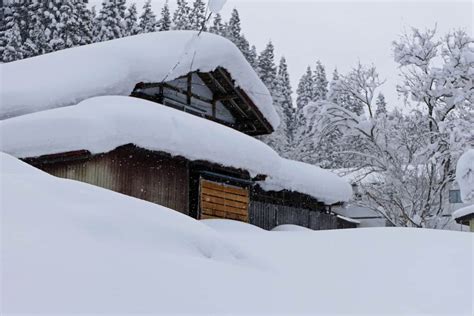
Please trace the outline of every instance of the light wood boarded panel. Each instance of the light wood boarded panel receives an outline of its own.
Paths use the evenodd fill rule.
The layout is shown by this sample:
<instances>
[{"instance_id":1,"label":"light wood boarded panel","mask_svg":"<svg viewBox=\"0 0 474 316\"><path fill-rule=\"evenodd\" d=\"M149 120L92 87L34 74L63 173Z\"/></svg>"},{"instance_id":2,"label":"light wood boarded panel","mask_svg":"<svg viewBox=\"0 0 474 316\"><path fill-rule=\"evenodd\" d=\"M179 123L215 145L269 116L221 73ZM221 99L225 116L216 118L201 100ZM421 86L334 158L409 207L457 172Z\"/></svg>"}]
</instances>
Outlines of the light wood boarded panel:
<instances>
[{"instance_id":1,"label":"light wood boarded panel","mask_svg":"<svg viewBox=\"0 0 474 316\"><path fill-rule=\"evenodd\" d=\"M201 219L216 218L220 218L236 220L247 222L249 221L249 214L248 210L249 202L249 194L248 189L219 183L207 180L201 179L200 186L200 197Z\"/></svg>"}]
</instances>

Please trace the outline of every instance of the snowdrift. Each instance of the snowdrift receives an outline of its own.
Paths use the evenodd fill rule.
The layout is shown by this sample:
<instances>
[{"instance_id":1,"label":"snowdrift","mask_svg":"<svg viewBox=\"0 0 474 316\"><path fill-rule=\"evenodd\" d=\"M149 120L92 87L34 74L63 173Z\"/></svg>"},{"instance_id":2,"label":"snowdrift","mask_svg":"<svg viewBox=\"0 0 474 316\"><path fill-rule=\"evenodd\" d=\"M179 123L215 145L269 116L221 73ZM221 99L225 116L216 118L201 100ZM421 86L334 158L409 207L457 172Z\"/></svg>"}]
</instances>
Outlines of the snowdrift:
<instances>
[{"instance_id":1,"label":"snowdrift","mask_svg":"<svg viewBox=\"0 0 474 316\"><path fill-rule=\"evenodd\" d=\"M150 314L261 315L339 315L343 314L402 315L472 315L473 287L473 234L427 230L401 229L368 229L288 233L268 232L245 229L223 234L197 221L162 207L85 184L56 178L3 154L1 159L1 217L2 303L0 310L2 315L18 313Z\"/></svg>"},{"instance_id":2,"label":"snowdrift","mask_svg":"<svg viewBox=\"0 0 474 316\"><path fill-rule=\"evenodd\" d=\"M336 175L315 166L283 159L272 149L261 141L220 124L194 116L190 114L148 101L136 98L117 96L107 96L88 99L75 106L61 108L34 113L0 121L0 134L6 135L0 145L0 150L16 157L23 158L79 150L89 150L92 154L108 152L120 146L132 143L146 149L165 152L175 156L182 156L190 160L203 160L248 171L254 176L259 174L268 175L267 180L260 185L265 189L279 191L283 189L305 193L327 204L348 201L352 193L350 185Z\"/></svg>"},{"instance_id":3,"label":"snowdrift","mask_svg":"<svg viewBox=\"0 0 474 316\"><path fill-rule=\"evenodd\" d=\"M90 97L106 95L130 95L135 85L140 82L157 82L173 80L193 71L209 72L220 66L224 68L230 73L236 84L246 92L275 130L279 124L279 118L272 104L272 99L268 90L237 47L227 39L210 33L203 33L198 37L195 31L170 31L144 34L73 48L10 63L0 64L0 72L4 78L0 92L1 105L0 110L0 119L53 108L76 104Z\"/></svg>"}]
</instances>

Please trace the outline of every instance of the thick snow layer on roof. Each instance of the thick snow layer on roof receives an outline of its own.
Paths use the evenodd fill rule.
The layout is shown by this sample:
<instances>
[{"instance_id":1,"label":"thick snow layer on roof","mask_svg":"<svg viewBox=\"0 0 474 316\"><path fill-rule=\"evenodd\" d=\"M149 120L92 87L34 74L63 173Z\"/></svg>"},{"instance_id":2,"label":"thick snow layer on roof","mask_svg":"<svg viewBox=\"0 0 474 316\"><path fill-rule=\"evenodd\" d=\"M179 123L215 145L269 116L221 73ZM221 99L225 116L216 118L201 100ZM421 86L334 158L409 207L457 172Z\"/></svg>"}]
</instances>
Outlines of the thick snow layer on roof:
<instances>
[{"instance_id":1,"label":"thick snow layer on roof","mask_svg":"<svg viewBox=\"0 0 474 316\"><path fill-rule=\"evenodd\" d=\"M468 215L473 215L474 217L474 205L469 205L471 206L464 207L453 212L452 217L455 219L461 218Z\"/></svg>"},{"instance_id":2,"label":"thick snow layer on roof","mask_svg":"<svg viewBox=\"0 0 474 316\"><path fill-rule=\"evenodd\" d=\"M352 218L343 216L341 215L337 215L337 217L345 221L350 222L354 224L360 224L360 221L356 220Z\"/></svg>"},{"instance_id":3,"label":"thick snow layer on roof","mask_svg":"<svg viewBox=\"0 0 474 316\"><path fill-rule=\"evenodd\" d=\"M266 145L256 139L225 126L202 118L149 101L131 97L115 96L106 96L88 99L75 106L61 108L39 112L0 121L0 132L5 136L0 146L3 151L17 157L24 158L80 150L87 150L94 154L107 152L125 144L133 144L146 149L165 152L175 156L182 156L190 160L202 160L249 171L252 175L272 173L279 166L280 158L276 152Z\"/></svg>"},{"instance_id":4,"label":"thick snow layer on roof","mask_svg":"<svg viewBox=\"0 0 474 316\"><path fill-rule=\"evenodd\" d=\"M467 151L459 158L456 169L456 180L459 186L461 194L461 198L464 202L469 203L474 202L474 148Z\"/></svg>"},{"instance_id":5,"label":"thick snow layer on roof","mask_svg":"<svg viewBox=\"0 0 474 316\"><path fill-rule=\"evenodd\" d=\"M230 167L246 170L254 176L260 174L270 176L261 187L273 190L290 190L308 194L323 202L331 203L348 201L350 194L350 186L336 175L311 165L282 159L273 149L256 139L220 124L149 101L131 97L115 96L105 96L85 100L78 105L34 113L0 121L0 134L5 135L0 145L0 150L20 158L32 157L78 150L88 150L94 154L108 152L120 146L132 143L146 149L165 152L175 156L182 156L190 160L203 160Z\"/></svg>"},{"instance_id":6,"label":"thick snow layer on roof","mask_svg":"<svg viewBox=\"0 0 474 316\"><path fill-rule=\"evenodd\" d=\"M95 314L212 315L412 315L471 315L473 302L472 269L473 234L419 229L362 229L291 233L262 232L246 229L224 234L188 217L163 207L83 183L53 177L6 155L0 154L1 197L0 202L1 233L0 254L2 268L0 315L38 314L49 315ZM183 293L192 293L183 299Z\"/></svg>"},{"instance_id":7,"label":"thick snow layer on roof","mask_svg":"<svg viewBox=\"0 0 474 316\"><path fill-rule=\"evenodd\" d=\"M198 70L205 72L214 70L219 66L224 68L230 73L236 84L246 92L269 122L276 129L279 123L279 118L273 106L271 97L267 89L240 51L233 43L222 37L208 33L203 33L198 37L196 31L172 31L143 34L64 50L36 57L0 65L0 72L3 78L2 88L0 92L1 105L0 110L0 119L43 110L75 104L90 97L106 95L129 95L138 82L160 82L165 79L168 81Z\"/></svg>"},{"instance_id":8,"label":"thick snow layer on roof","mask_svg":"<svg viewBox=\"0 0 474 316\"><path fill-rule=\"evenodd\" d=\"M330 204L349 201L352 195L352 188L350 184L333 173L315 166L300 162L282 158L280 166L275 172L268 174L268 177L263 181L259 182L260 187L264 190L269 191L277 191L286 190L300 192L314 197L320 201Z\"/></svg>"}]
</instances>

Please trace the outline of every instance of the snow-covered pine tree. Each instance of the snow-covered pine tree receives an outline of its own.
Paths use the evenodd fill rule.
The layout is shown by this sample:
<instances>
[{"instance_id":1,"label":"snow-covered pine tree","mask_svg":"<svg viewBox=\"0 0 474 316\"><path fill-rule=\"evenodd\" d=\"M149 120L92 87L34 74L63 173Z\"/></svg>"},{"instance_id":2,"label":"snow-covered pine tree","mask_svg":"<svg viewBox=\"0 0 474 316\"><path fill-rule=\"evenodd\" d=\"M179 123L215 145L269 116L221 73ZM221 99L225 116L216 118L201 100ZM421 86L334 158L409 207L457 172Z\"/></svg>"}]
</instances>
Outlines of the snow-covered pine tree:
<instances>
[{"instance_id":1,"label":"snow-covered pine tree","mask_svg":"<svg viewBox=\"0 0 474 316\"><path fill-rule=\"evenodd\" d=\"M125 17L124 21L125 21L127 36L132 36L137 34L140 33L140 28L138 25L138 21L136 3L132 3L128 8Z\"/></svg>"},{"instance_id":2,"label":"snow-covered pine tree","mask_svg":"<svg viewBox=\"0 0 474 316\"><path fill-rule=\"evenodd\" d=\"M9 7L5 15L6 20L5 27L6 29L4 35L5 47L2 54L2 62L6 62L4 63L15 61L24 58L20 28L20 20L16 12L18 4L13 2Z\"/></svg>"},{"instance_id":3,"label":"snow-covered pine tree","mask_svg":"<svg viewBox=\"0 0 474 316\"><path fill-rule=\"evenodd\" d=\"M126 34L125 29L125 25L124 21L126 8L125 4L125 0L103 0L101 9L97 20L99 23L99 28L97 37L95 41L103 41L110 40L122 37Z\"/></svg>"},{"instance_id":4,"label":"snow-covered pine tree","mask_svg":"<svg viewBox=\"0 0 474 316\"><path fill-rule=\"evenodd\" d=\"M76 1L76 7L78 18L78 22L79 38L78 45L84 45L89 44L93 42L94 34L94 16L92 11L88 9L87 5L85 1Z\"/></svg>"},{"instance_id":5,"label":"snow-covered pine tree","mask_svg":"<svg viewBox=\"0 0 474 316\"><path fill-rule=\"evenodd\" d=\"M271 134L262 138L263 141L274 149L283 157L290 158L292 153L290 149L293 136L293 114L294 114L291 95L292 93L286 61L284 57L282 57L279 64L278 71L275 82L275 88L273 94L273 103L276 111L280 118L280 124L276 130Z\"/></svg>"},{"instance_id":6,"label":"snow-covered pine tree","mask_svg":"<svg viewBox=\"0 0 474 316\"><path fill-rule=\"evenodd\" d=\"M244 34L242 34L239 42L237 46L245 57L249 63L250 63L253 58L249 43Z\"/></svg>"},{"instance_id":7,"label":"snow-covered pine tree","mask_svg":"<svg viewBox=\"0 0 474 316\"><path fill-rule=\"evenodd\" d=\"M376 102L376 109L375 116L378 117L382 115L386 115L387 114L386 103L384 95L380 92L377 97Z\"/></svg>"},{"instance_id":8,"label":"snow-covered pine tree","mask_svg":"<svg viewBox=\"0 0 474 316\"><path fill-rule=\"evenodd\" d=\"M276 82L277 69L274 60L274 46L270 40L265 49L261 53L258 58L258 71L261 79L267 87L272 94L275 90Z\"/></svg>"},{"instance_id":9,"label":"snow-covered pine tree","mask_svg":"<svg viewBox=\"0 0 474 316\"><path fill-rule=\"evenodd\" d=\"M256 45L252 45L250 49L249 55L247 59L248 59L249 63L250 63L254 70L258 72L258 62L257 64L258 58L257 50L255 46Z\"/></svg>"},{"instance_id":10,"label":"snow-covered pine tree","mask_svg":"<svg viewBox=\"0 0 474 316\"><path fill-rule=\"evenodd\" d=\"M225 32L225 28L223 23L222 22L222 17L218 12L214 17L212 26L209 29L210 32L219 35L224 36Z\"/></svg>"},{"instance_id":11,"label":"snow-covered pine tree","mask_svg":"<svg viewBox=\"0 0 474 316\"><path fill-rule=\"evenodd\" d=\"M95 42L99 42L98 37L101 26L100 16L97 13L96 6L92 6L91 9L91 15L93 28L92 31L93 36L92 41Z\"/></svg>"},{"instance_id":12,"label":"snow-covered pine tree","mask_svg":"<svg viewBox=\"0 0 474 316\"><path fill-rule=\"evenodd\" d=\"M166 1L161 11L161 15L157 26L157 30L160 31L169 31L171 28L171 15L170 13L168 1Z\"/></svg>"},{"instance_id":13,"label":"snow-covered pine tree","mask_svg":"<svg viewBox=\"0 0 474 316\"><path fill-rule=\"evenodd\" d=\"M190 8L186 0L177 0L177 8L174 13L173 16L173 29L178 30L190 30L191 28L190 17L189 17L191 9Z\"/></svg>"},{"instance_id":14,"label":"snow-covered pine tree","mask_svg":"<svg viewBox=\"0 0 474 316\"><path fill-rule=\"evenodd\" d=\"M327 99L328 87L328 83L326 75L325 69L321 62L318 59L314 72L314 78L313 101L322 101Z\"/></svg>"},{"instance_id":15,"label":"snow-covered pine tree","mask_svg":"<svg viewBox=\"0 0 474 316\"><path fill-rule=\"evenodd\" d=\"M241 44L241 24L239 15L238 10L234 8L232 11L231 16L227 24L226 30L225 32L225 36L235 44L238 46Z\"/></svg>"},{"instance_id":16,"label":"snow-covered pine tree","mask_svg":"<svg viewBox=\"0 0 474 316\"><path fill-rule=\"evenodd\" d=\"M42 13L41 3L37 0L33 0L23 4L26 6L27 12L28 18L27 16L28 23L22 24L21 28L27 28L27 36L23 40L23 48L24 58L31 57L43 54L47 51L46 41L44 35L43 29L44 29L41 18L42 16L41 11Z\"/></svg>"},{"instance_id":17,"label":"snow-covered pine tree","mask_svg":"<svg viewBox=\"0 0 474 316\"><path fill-rule=\"evenodd\" d=\"M82 32L79 28L79 18L77 8L76 1L63 1L59 9L60 11L60 16L59 23L60 27L59 34L61 42L55 49L58 50L66 48L70 48L76 46L80 44L81 32Z\"/></svg>"},{"instance_id":18,"label":"snow-covered pine tree","mask_svg":"<svg viewBox=\"0 0 474 316\"><path fill-rule=\"evenodd\" d=\"M154 32L156 29L156 17L151 7L151 0L147 0L144 5L143 7L143 11L140 17L139 22L140 33L145 33Z\"/></svg>"},{"instance_id":19,"label":"snow-covered pine tree","mask_svg":"<svg viewBox=\"0 0 474 316\"><path fill-rule=\"evenodd\" d=\"M338 104L338 94L337 85L340 78L339 75L337 68L335 68L332 74L332 78L330 84L329 83L328 98L327 96L328 101Z\"/></svg>"},{"instance_id":20,"label":"snow-covered pine tree","mask_svg":"<svg viewBox=\"0 0 474 316\"><path fill-rule=\"evenodd\" d=\"M207 31L205 24L206 18L206 4L201 0L194 0L192 9L191 10L189 17L190 22L191 26L191 29L196 30L201 30L203 27L203 31Z\"/></svg>"},{"instance_id":21,"label":"snow-covered pine tree","mask_svg":"<svg viewBox=\"0 0 474 316\"><path fill-rule=\"evenodd\" d=\"M306 72L301 78L298 85L296 92L297 92L297 97L296 101L297 109L302 109L310 102L314 99L314 81L313 72L310 66L308 66Z\"/></svg>"}]
</instances>

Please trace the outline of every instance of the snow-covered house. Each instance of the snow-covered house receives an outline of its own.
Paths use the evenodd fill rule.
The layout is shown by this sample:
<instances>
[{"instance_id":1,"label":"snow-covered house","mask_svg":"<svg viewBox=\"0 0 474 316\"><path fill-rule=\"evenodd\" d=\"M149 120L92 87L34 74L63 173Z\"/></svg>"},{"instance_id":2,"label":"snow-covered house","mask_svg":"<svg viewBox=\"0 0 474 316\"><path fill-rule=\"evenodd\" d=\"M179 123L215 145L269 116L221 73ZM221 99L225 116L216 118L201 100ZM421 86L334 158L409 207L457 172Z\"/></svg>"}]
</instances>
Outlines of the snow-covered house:
<instances>
[{"instance_id":1,"label":"snow-covered house","mask_svg":"<svg viewBox=\"0 0 474 316\"><path fill-rule=\"evenodd\" d=\"M459 209L455 211L452 215L456 222L462 225L467 225L470 227L470 231L474 233L474 149L469 149L462 155L458 161L456 169L456 179L459 185L460 191L460 197L462 201L470 205Z\"/></svg>"},{"instance_id":2,"label":"snow-covered house","mask_svg":"<svg viewBox=\"0 0 474 316\"><path fill-rule=\"evenodd\" d=\"M311 165L283 159L269 147L252 136L270 134L280 124L269 92L235 45L223 38L212 34L180 31L152 33L70 49L0 66L6 80L1 92L0 131L4 137L0 149L56 176L83 181L171 208L195 218L226 218L249 222L267 229L282 224L296 224L315 229L355 227L354 221L336 214L330 209L350 199L351 186L334 174Z\"/></svg>"}]
</instances>

